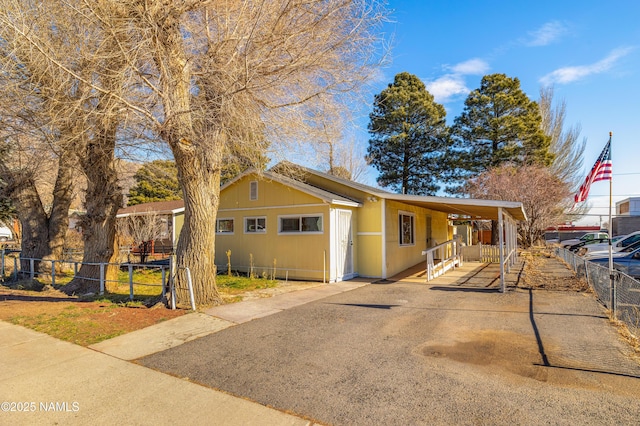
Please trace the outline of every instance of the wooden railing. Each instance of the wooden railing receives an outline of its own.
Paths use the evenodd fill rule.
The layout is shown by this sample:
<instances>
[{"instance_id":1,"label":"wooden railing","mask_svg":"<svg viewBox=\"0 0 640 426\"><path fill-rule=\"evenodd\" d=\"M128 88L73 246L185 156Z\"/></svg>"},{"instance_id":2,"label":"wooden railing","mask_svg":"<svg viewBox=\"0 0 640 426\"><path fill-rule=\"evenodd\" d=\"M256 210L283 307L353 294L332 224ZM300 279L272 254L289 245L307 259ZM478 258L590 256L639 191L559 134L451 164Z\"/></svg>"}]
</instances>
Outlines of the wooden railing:
<instances>
[{"instance_id":1,"label":"wooden railing","mask_svg":"<svg viewBox=\"0 0 640 426\"><path fill-rule=\"evenodd\" d=\"M488 263L500 263L500 253L499 246L487 245L482 243L474 245L461 247L461 252L463 255L465 260L470 261Z\"/></svg>"},{"instance_id":2,"label":"wooden railing","mask_svg":"<svg viewBox=\"0 0 640 426\"><path fill-rule=\"evenodd\" d=\"M422 255L426 255L426 270L427 282L443 274L448 270L462 265L463 261L459 241L451 240L422 252Z\"/></svg>"}]
</instances>

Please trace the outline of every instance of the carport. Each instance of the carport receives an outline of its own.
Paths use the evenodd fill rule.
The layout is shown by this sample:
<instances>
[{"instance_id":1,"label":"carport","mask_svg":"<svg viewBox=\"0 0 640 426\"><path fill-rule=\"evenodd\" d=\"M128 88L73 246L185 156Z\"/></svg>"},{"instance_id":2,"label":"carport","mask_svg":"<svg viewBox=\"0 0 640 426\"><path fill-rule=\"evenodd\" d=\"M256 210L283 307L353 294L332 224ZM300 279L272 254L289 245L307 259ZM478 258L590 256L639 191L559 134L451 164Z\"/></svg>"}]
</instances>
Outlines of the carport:
<instances>
[{"instance_id":1,"label":"carport","mask_svg":"<svg viewBox=\"0 0 640 426\"><path fill-rule=\"evenodd\" d=\"M480 220L493 220L498 221L499 229L499 245L500 283L501 292L505 292L505 275L517 261L517 221L522 221L527 219L522 203L506 201L473 199L393 194L384 194L385 199L392 200L454 215L461 219ZM438 248L433 248L424 252L427 253Z\"/></svg>"}]
</instances>

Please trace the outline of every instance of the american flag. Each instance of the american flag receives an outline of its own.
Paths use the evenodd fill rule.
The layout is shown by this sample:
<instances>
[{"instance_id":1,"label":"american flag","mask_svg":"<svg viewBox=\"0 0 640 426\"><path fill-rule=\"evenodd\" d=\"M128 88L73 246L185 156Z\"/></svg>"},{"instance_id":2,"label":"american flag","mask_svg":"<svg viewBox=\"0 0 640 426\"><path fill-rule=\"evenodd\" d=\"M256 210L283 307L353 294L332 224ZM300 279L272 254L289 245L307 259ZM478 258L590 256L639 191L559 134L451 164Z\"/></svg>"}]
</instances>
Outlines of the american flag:
<instances>
[{"instance_id":1,"label":"american flag","mask_svg":"<svg viewBox=\"0 0 640 426\"><path fill-rule=\"evenodd\" d=\"M611 142L611 138L610 138L585 180L585 181L581 186L574 198L575 203L579 203L585 201L588 196L590 185L594 182L606 180L612 180Z\"/></svg>"}]
</instances>

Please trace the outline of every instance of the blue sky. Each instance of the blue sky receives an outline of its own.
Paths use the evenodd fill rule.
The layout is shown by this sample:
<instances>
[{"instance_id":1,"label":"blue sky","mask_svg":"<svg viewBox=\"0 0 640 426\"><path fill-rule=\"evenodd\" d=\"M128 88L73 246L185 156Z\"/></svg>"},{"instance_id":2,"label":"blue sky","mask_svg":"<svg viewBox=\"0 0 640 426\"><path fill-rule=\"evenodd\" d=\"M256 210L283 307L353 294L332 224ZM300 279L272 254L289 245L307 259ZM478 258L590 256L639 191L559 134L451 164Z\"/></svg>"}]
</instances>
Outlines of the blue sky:
<instances>
[{"instance_id":1,"label":"blue sky","mask_svg":"<svg viewBox=\"0 0 640 426\"><path fill-rule=\"evenodd\" d=\"M581 138L587 138L587 146L584 156L584 175L588 173L612 131L613 190L614 202L632 196L640 196L640 143L640 15L640 1L538 1L534 2L496 1L465 1L389 0L392 21L385 26L386 37L391 39L391 64L383 69L379 83L375 84L372 92L379 93L399 72L406 71L419 76L439 103L445 106L449 124L462 111L467 93L479 87L482 76L493 73L503 73L520 79L522 88L531 99L538 100L541 85L554 85L556 100L564 100L567 105L566 125L581 125ZM604 222L608 213L608 182L597 182L592 185L588 203L592 205L591 214L602 214ZM600 224L598 215L582 219L581 224ZM371 170L371 177L374 181L378 171ZM367 119L363 116L361 125L366 128ZM368 136L365 132L362 137L366 146Z\"/></svg>"}]
</instances>

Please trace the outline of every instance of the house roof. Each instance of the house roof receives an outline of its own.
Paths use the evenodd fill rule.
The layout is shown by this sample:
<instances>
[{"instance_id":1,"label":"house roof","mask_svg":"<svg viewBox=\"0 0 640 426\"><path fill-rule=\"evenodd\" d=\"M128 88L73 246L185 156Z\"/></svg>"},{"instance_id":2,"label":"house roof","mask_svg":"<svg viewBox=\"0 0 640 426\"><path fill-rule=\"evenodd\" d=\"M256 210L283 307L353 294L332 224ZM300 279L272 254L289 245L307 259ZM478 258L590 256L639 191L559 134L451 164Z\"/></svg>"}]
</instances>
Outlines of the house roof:
<instances>
[{"instance_id":1,"label":"house roof","mask_svg":"<svg viewBox=\"0 0 640 426\"><path fill-rule=\"evenodd\" d=\"M263 179L277 182L313 196L322 200L330 204L358 207L362 205L361 201L345 196L337 194L292 178L270 171L266 171L259 173ZM250 174L257 173L255 169L250 169L223 185L221 191L234 183L238 180Z\"/></svg>"},{"instance_id":2,"label":"house roof","mask_svg":"<svg viewBox=\"0 0 640 426\"><path fill-rule=\"evenodd\" d=\"M396 194L377 188L300 166L293 166L307 174L337 183L362 192L380 199L391 200L451 214L468 216L473 219L488 219L497 220L499 208L507 212L516 220L526 220L526 214L521 202L446 197L426 196ZM286 166L291 164L281 163L273 167L276 169L282 165Z\"/></svg>"},{"instance_id":3,"label":"house roof","mask_svg":"<svg viewBox=\"0 0 640 426\"><path fill-rule=\"evenodd\" d=\"M116 217L124 217L132 215L138 215L151 213L162 214L172 214L184 211L184 200L172 200L170 201L164 201L145 203L134 205L119 209Z\"/></svg>"}]
</instances>

